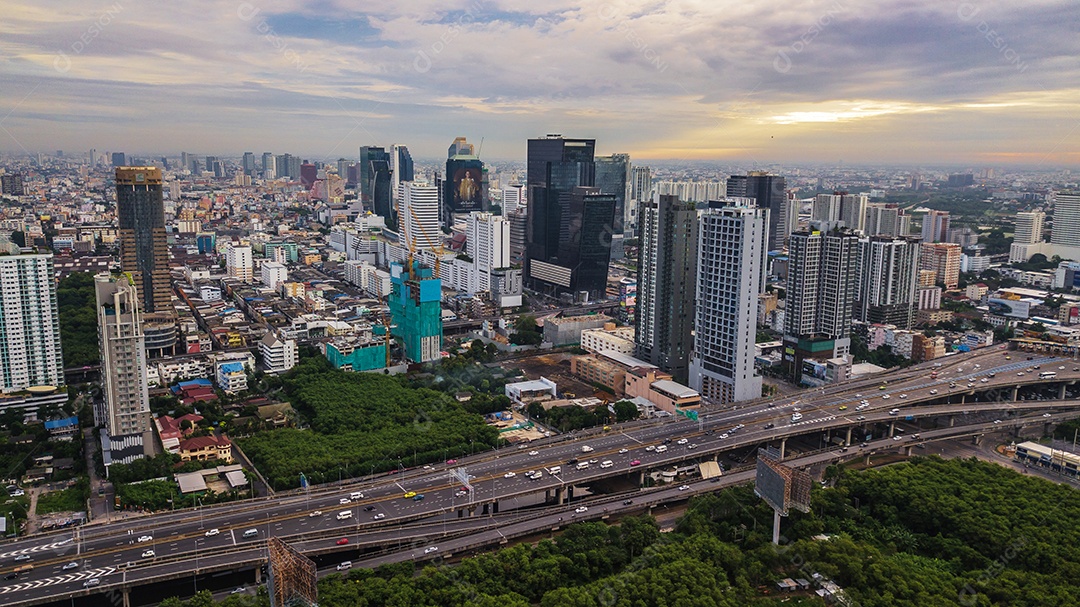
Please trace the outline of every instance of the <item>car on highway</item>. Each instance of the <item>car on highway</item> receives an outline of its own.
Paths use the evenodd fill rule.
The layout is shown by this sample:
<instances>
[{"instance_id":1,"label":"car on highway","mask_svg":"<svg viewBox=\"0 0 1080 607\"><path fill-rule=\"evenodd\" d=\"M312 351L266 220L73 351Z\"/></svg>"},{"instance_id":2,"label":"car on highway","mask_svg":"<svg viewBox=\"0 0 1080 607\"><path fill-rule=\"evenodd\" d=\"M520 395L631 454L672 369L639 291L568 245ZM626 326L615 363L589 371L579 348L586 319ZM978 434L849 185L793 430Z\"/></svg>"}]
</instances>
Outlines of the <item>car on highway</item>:
<instances>
[{"instance_id":1,"label":"car on highway","mask_svg":"<svg viewBox=\"0 0 1080 607\"><path fill-rule=\"evenodd\" d=\"M3 579L6 580L11 580L18 579L19 575L19 574L13 571L5 575Z\"/></svg>"},{"instance_id":2,"label":"car on highway","mask_svg":"<svg viewBox=\"0 0 1080 607\"><path fill-rule=\"evenodd\" d=\"M841 405L839 408L840 411L844 411L848 409L848 406L846 405Z\"/></svg>"},{"instance_id":3,"label":"car on highway","mask_svg":"<svg viewBox=\"0 0 1080 607\"><path fill-rule=\"evenodd\" d=\"M64 565L63 565L61 569L62 571L66 571L78 568L79 564L76 562L70 562Z\"/></svg>"},{"instance_id":4,"label":"car on highway","mask_svg":"<svg viewBox=\"0 0 1080 607\"><path fill-rule=\"evenodd\" d=\"M232 590L230 594L240 594L246 592L246 589L243 587L238 587L233 590Z\"/></svg>"},{"instance_id":5,"label":"car on highway","mask_svg":"<svg viewBox=\"0 0 1080 607\"><path fill-rule=\"evenodd\" d=\"M619 454L625 454L629 452L629 450L625 448L623 448L618 451Z\"/></svg>"},{"instance_id":6,"label":"car on highway","mask_svg":"<svg viewBox=\"0 0 1080 607\"><path fill-rule=\"evenodd\" d=\"M860 415L856 417L857 422L858 421L862 421L866 419L865 415Z\"/></svg>"},{"instance_id":7,"label":"car on highway","mask_svg":"<svg viewBox=\"0 0 1080 607\"><path fill-rule=\"evenodd\" d=\"M692 443L687 446L687 449L692 450L697 448L699 446L695 443Z\"/></svg>"},{"instance_id":8,"label":"car on highway","mask_svg":"<svg viewBox=\"0 0 1080 607\"><path fill-rule=\"evenodd\" d=\"M308 517L311 518L318 517L322 515L322 511L321 510L317 510L310 513L309 513Z\"/></svg>"},{"instance_id":9,"label":"car on highway","mask_svg":"<svg viewBox=\"0 0 1080 607\"><path fill-rule=\"evenodd\" d=\"M205 537L212 537L217 535L221 532L216 527L205 532Z\"/></svg>"},{"instance_id":10,"label":"car on highway","mask_svg":"<svg viewBox=\"0 0 1080 607\"><path fill-rule=\"evenodd\" d=\"M449 459L444 462L448 465L453 465L457 463L457 460L455 459Z\"/></svg>"},{"instance_id":11,"label":"car on highway","mask_svg":"<svg viewBox=\"0 0 1080 607\"><path fill-rule=\"evenodd\" d=\"M687 438L682 438L677 441L677 444L682 445L686 444L689 442Z\"/></svg>"},{"instance_id":12,"label":"car on highway","mask_svg":"<svg viewBox=\"0 0 1080 607\"><path fill-rule=\"evenodd\" d=\"M980 382L983 383L988 383L989 381L989 379L985 377L983 378L981 378Z\"/></svg>"},{"instance_id":13,"label":"car on highway","mask_svg":"<svg viewBox=\"0 0 1080 607\"><path fill-rule=\"evenodd\" d=\"M147 550L143 552L141 556L144 558L150 558L155 557L155 551L153 550Z\"/></svg>"},{"instance_id":14,"label":"car on highway","mask_svg":"<svg viewBox=\"0 0 1080 607\"><path fill-rule=\"evenodd\" d=\"M632 460L629 465L633 467L633 466L637 466L641 464L640 460L635 460L637 459L633 460Z\"/></svg>"},{"instance_id":15,"label":"car on highway","mask_svg":"<svg viewBox=\"0 0 1080 607\"><path fill-rule=\"evenodd\" d=\"M1026 374L1022 371L1021 371L1017 373L1017 376L1023 376Z\"/></svg>"},{"instance_id":16,"label":"car on highway","mask_svg":"<svg viewBox=\"0 0 1080 607\"><path fill-rule=\"evenodd\" d=\"M891 397L890 396L889 394L886 394L882 395L882 397L883 400L887 400Z\"/></svg>"},{"instance_id":17,"label":"car on highway","mask_svg":"<svg viewBox=\"0 0 1080 607\"><path fill-rule=\"evenodd\" d=\"M622 502L623 505L631 505L633 504L633 500L631 499L627 499Z\"/></svg>"},{"instance_id":18,"label":"car on highway","mask_svg":"<svg viewBox=\"0 0 1080 607\"><path fill-rule=\"evenodd\" d=\"M665 438L663 442L663 444L665 444L666 445L671 443L673 439L669 438Z\"/></svg>"},{"instance_id":19,"label":"car on highway","mask_svg":"<svg viewBox=\"0 0 1080 607\"><path fill-rule=\"evenodd\" d=\"M894 441L899 441L903 438L902 437L901 435L895 435L897 436L893 436L892 439Z\"/></svg>"},{"instance_id":20,"label":"car on highway","mask_svg":"<svg viewBox=\"0 0 1080 607\"><path fill-rule=\"evenodd\" d=\"M373 520L380 520L384 519L386 515L383 513L379 513L375 515L374 514Z\"/></svg>"},{"instance_id":21,"label":"car on highway","mask_svg":"<svg viewBox=\"0 0 1080 607\"><path fill-rule=\"evenodd\" d=\"M933 389L929 391L929 394L934 395L935 395L939 392L937 391L939 390Z\"/></svg>"},{"instance_id":22,"label":"car on highway","mask_svg":"<svg viewBox=\"0 0 1080 607\"><path fill-rule=\"evenodd\" d=\"M600 461L597 459L589 459L588 462L590 464L596 464Z\"/></svg>"},{"instance_id":23,"label":"car on highway","mask_svg":"<svg viewBox=\"0 0 1080 607\"><path fill-rule=\"evenodd\" d=\"M412 498L418 494L414 491L409 491L404 494L404 498L409 499L407 498Z\"/></svg>"},{"instance_id":24,"label":"car on highway","mask_svg":"<svg viewBox=\"0 0 1080 607\"><path fill-rule=\"evenodd\" d=\"M650 452L655 451L656 447L655 445L650 445L646 447L646 451Z\"/></svg>"},{"instance_id":25,"label":"car on highway","mask_svg":"<svg viewBox=\"0 0 1080 607\"><path fill-rule=\"evenodd\" d=\"M15 562L22 562L31 560L31 556L27 554L22 554L18 555L14 558Z\"/></svg>"},{"instance_id":26,"label":"car on highway","mask_svg":"<svg viewBox=\"0 0 1080 607\"><path fill-rule=\"evenodd\" d=\"M581 452L584 453L588 453L593 451L594 450L591 446L585 445L581 447Z\"/></svg>"},{"instance_id":27,"label":"car on highway","mask_svg":"<svg viewBox=\"0 0 1080 607\"><path fill-rule=\"evenodd\" d=\"M413 497L413 501L421 501L425 498L424 494L418 494Z\"/></svg>"},{"instance_id":28,"label":"car on highway","mask_svg":"<svg viewBox=\"0 0 1080 607\"><path fill-rule=\"evenodd\" d=\"M690 490L690 486L688 485L682 485L677 489L680 491L685 491Z\"/></svg>"},{"instance_id":29,"label":"car on highway","mask_svg":"<svg viewBox=\"0 0 1080 607\"><path fill-rule=\"evenodd\" d=\"M891 416L895 416L899 414L900 410L897 408L893 408L887 413Z\"/></svg>"},{"instance_id":30,"label":"car on highway","mask_svg":"<svg viewBox=\"0 0 1080 607\"><path fill-rule=\"evenodd\" d=\"M998 420L994 420L995 425L996 424L999 424L1003 422L999 419Z\"/></svg>"},{"instance_id":31,"label":"car on highway","mask_svg":"<svg viewBox=\"0 0 1080 607\"><path fill-rule=\"evenodd\" d=\"M348 538L342 538L338 540L337 539L336 545L347 545L349 542Z\"/></svg>"},{"instance_id":32,"label":"car on highway","mask_svg":"<svg viewBox=\"0 0 1080 607\"><path fill-rule=\"evenodd\" d=\"M770 423L772 422L769 423L764 425L764 429L771 429L775 427L775 423Z\"/></svg>"},{"instance_id":33,"label":"car on highway","mask_svg":"<svg viewBox=\"0 0 1080 607\"><path fill-rule=\"evenodd\" d=\"M1051 415L1050 413L1044 413L1043 416L1044 418L1048 418L1052 416Z\"/></svg>"},{"instance_id":34,"label":"car on highway","mask_svg":"<svg viewBox=\"0 0 1080 607\"><path fill-rule=\"evenodd\" d=\"M98 578L94 578L83 581L83 585L84 588L90 587L94 587L100 585L101 580Z\"/></svg>"},{"instance_id":35,"label":"car on highway","mask_svg":"<svg viewBox=\"0 0 1080 607\"><path fill-rule=\"evenodd\" d=\"M539 455L539 452L535 450L531 450L533 451L529 451L528 454L530 456L535 456Z\"/></svg>"},{"instance_id":36,"label":"car on highway","mask_svg":"<svg viewBox=\"0 0 1080 607\"><path fill-rule=\"evenodd\" d=\"M336 566L336 570L341 571L351 569L352 565L351 561L344 561Z\"/></svg>"},{"instance_id":37,"label":"car on highway","mask_svg":"<svg viewBox=\"0 0 1080 607\"><path fill-rule=\"evenodd\" d=\"M433 546L429 547L424 550L424 554L429 554L438 551L438 547L436 546Z\"/></svg>"},{"instance_id":38,"label":"car on highway","mask_svg":"<svg viewBox=\"0 0 1080 607\"><path fill-rule=\"evenodd\" d=\"M458 490L460 491L455 492L454 496L459 498L467 496L469 494L465 491L464 491Z\"/></svg>"},{"instance_id":39,"label":"car on highway","mask_svg":"<svg viewBox=\"0 0 1080 607\"><path fill-rule=\"evenodd\" d=\"M353 500L359 500L364 498L365 497L363 493L361 492L352 492L350 495L350 499Z\"/></svg>"},{"instance_id":40,"label":"car on highway","mask_svg":"<svg viewBox=\"0 0 1080 607\"><path fill-rule=\"evenodd\" d=\"M583 513L588 511L588 508L585 506L581 506L575 509L575 513Z\"/></svg>"},{"instance_id":41,"label":"car on highway","mask_svg":"<svg viewBox=\"0 0 1080 607\"><path fill-rule=\"evenodd\" d=\"M153 537L149 535L143 535L143 536L138 537L137 542L142 543L150 541L153 541Z\"/></svg>"},{"instance_id":42,"label":"car on highway","mask_svg":"<svg viewBox=\"0 0 1080 607\"><path fill-rule=\"evenodd\" d=\"M339 505L346 505L351 503L351 502L350 498L346 497L344 497L339 499Z\"/></svg>"},{"instance_id":43,"label":"car on highway","mask_svg":"<svg viewBox=\"0 0 1080 607\"><path fill-rule=\"evenodd\" d=\"M365 507L364 510L370 512L376 510L376 506L374 505L369 505Z\"/></svg>"},{"instance_id":44,"label":"car on highway","mask_svg":"<svg viewBox=\"0 0 1080 607\"><path fill-rule=\"evenodd\" d=\"M899 398L904 399L908 398L906 393L903 393L899 395Z\"/></svg>"},{"instance_id":45,"label":"car on highway","mask_svg":"<svg viewBox=\"0 0 1080 607\"><path fill-rule=\"evenodd\" d=\"M729 438L729 434L725 433L724 433L719 436L720 439L725 439Z\"/></svg>"},{"instance_id":46,"label":"car on highway","mask_svg":"<svg viewBox=\"0 0 1080 607\"><path fill-rule=\"evenodd\" d=\"M504 478L512 478L516 476L516 472L511 471L504 473Z\"/></svg>"}]
</instances>

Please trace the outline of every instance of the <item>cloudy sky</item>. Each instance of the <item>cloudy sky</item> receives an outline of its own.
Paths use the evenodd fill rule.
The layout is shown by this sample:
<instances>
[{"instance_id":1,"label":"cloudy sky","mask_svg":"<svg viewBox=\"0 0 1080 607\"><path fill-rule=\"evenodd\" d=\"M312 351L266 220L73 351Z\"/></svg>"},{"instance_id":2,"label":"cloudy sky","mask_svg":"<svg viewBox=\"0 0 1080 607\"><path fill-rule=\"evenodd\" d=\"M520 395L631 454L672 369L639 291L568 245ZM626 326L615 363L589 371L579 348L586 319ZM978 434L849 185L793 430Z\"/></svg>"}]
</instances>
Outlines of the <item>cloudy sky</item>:
<instances>
[{"instance_id":1,"label":"cloudy sky","mask_svg":"<svg viewBox=\"0 0 1080 607\"><path fill-rule=\"evenodd\" d=\"M599 152L628 152L640 159L714 159L747 163L800 162L1080 165L1080 9L1075 0L974 1L928 0L739 0L599 0L405 0L370 2L268 0L155 2L128 0L6 0L0 27L0 151L84 150L232 155L247 150L297 153L318 160L355 157L358 146L406 143L417 157L439 157L456 135L483 142L485 158L524 159L526 138L551 133L597 138Z\"/></svg>"}]
</instances>

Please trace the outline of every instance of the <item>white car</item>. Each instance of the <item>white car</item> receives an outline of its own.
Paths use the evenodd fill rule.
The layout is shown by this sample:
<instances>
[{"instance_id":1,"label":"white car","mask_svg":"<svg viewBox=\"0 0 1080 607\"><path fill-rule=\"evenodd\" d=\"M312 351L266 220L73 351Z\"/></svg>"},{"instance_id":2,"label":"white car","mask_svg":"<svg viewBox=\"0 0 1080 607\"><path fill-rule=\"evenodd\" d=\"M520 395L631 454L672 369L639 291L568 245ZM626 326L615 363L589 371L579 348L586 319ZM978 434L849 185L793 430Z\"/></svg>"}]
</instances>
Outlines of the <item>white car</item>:
<instances>
[{"instance_id":1,"label":"white car","mask_svg":"<svg viewBox=\"0 0 1080 607\"><path fill-rule=\"evenodd\" d=\"M594 450L591 446L585 445L586 446L582 446L581 451L583 453L588 453L593 451Z\"/></svg>"},{"instance_id":2,"label":"white car","mask_svg":"<svg viewBox=\"0 0 1080 607\"><path fill-rule=\"evenodd\" d=\"M454 495L459 498L462 497L469 495L467 494L469 493L463 490L458 490Z\"/></svg>"},{"instance_id":3,"label":"white car","mask_svg":"<svg viewBox=\"0 0 1080 607\"><path fill-rule=\"evenodd\" d=\"M931 389L929 393L932 395L936 395L938 392L939 391L935 389Z\"/></svg>"},{"instance_id":4,"label":"white car","mask_svg":"<svg viewBox=\"0 0 1080 607\"><path fill-rule=\"evenodd\" d=\"M646 451L650 452L655 451L656 448L655 445L650 445L646 447Z\"/></svg>"},{"instance_id":5,"label":"white car","mask_svg":"<svg viewBox=\"0 0 1080 607\"><path fill-rule=\"evenodd\" d=\"M583 513L588 511L588 508L585 506L581 506L575 509L575 513Z\"/></svg>"},{"instance_id":6,"label":"white car","mask_svg":"<svg viewBox=\"0 0 1080 607\"><path fill-rule=\"evenodd\" d=\"M143 552L141 556L144 558L148 558L155 557L155 551L153 550L147 550Z\"/></svg>"},{"instance_id":7,"label":"white car","mask_svg":"<svg viewBox=\"0 0 1080 607\"><path fill-rule=\"evenodd\" d=\"M682 445L686 444L689 442L687 438L682 438L677 441L677 444Z\"/></svg>"},{"instance_id":8,"label":"white car","mask_svg":"<svg viewBox=\"0 0 1080 607\"><path fill-rule=\"evenodd\" d=\"M623 448L618 451L619 454L625 454L629 452L629 450L625 448Z\"/></svg>"},{"instance_id":9,"label":"white car","mask_svg":"<svg viewBox=\"0 0 1080 607\"><path fill-rule=\"evenodd\" d=\"M999 419L998 420L994 420L995 425L996 424L999 424L1003 422Z\"/></svg>"},{"instance_id":10,"label":"white car","mask_svg":"<svg viewBox=\"0 0 1080 607\"><path fill-rule=\"evenodd\" d=\"M318 517L322 515L322 511L321 510L317 510L310 513L309 513L308 517L311 518Z\"/></svg>"},{"instance_id":11,"label":"white car","mask_svg":"<svg viewBox=\"0 0 1080 607\"><path fill-rule=\"evenodd\" d=\"M79 564L76 562L70 562L61 567L62 571L67 571L73 569L79 568Z\"/></svg>"},{"instance_id":12,"label":"white car","mask_svg":"<svg viewBox=\"0 0 1080 607\"><path fill-rule=\"evenodd\" d=\"M351 503L351 502L350 498L346 497L344 497L339 499L339 504L342 505L346 505Z\"/></svg>"},{"instance_id":13,"label":"white car","mask_svg":"<svg viewBox=\"0 0 1080 607\"><path fill-rule=\"evenodd\" d=\"M726 433L724 433L719 436L720 439L726 439L730 436Z\"/></svg>"},{"instance_id":14,"label":"white car","mask_svg":"<svg viewBox=\"0 0 1080 607\"><path fill-rule=\"evenodd\" d=\"M153 537L148 535L143 535L143 536L138 537L137 542L141 543L151 541L153 541Z\"/></svg>"},{"instance_id":15,"label":"white car","mask_svg":"<svg viewBox=\"0 0 1080 607\"><path fill-rule=\"evenodd\" d=\"M907 397L907 394L905 393L899 395L899 398L904 399L908 398Z\"/></svg>"},{"instance_id":16,"label":"white car","mask_svg":"<svg viewBox=\"0 0 1080 607\"><path fill-rule=\"evenodd\" d=\"M1044 418L1048 418L1052 416L1051 415L1050 413L1044 413L1043 416Z\"/></svg>"},{"instance_id":17,"label":"white car","mask_svg":"<svg viewBox=\"0 0 1080 607\"><path fill-rule=\"evenodd\" d=\"M380 520L384 519L386 515L383 513L379 513L375 515L374 514L373 520Z\"/></svg>"},{"instance_id":18,"label":"white car","mask_svg":"<svg viewBox=\"0 0 1080 607\"><path fill-rule=\"evenodd\" d=\"M902 436L898 435L894 436L892 438L893 441L900 441L902 438Z\"/></svg>"},{"instance_id":19,"label":"white car","mask_svg":"<svg viewBox=\"0 0 1080 607\"><path fill-rule=\"evenodd\" d=\"M433 546L429 547L424 550L424 554L429 554L438 551L438 547L436 546Z\"/></svg>"},{"instance_id":20,"label":"white car","mask_svg":"<svg viewBox=\"0 0 1080 607\"><path fill-rule=\"evenodd\" d=\"M678 488L679 491L685 491L690 490L690 486L688 485L683 485Z\"/></svg>"},{"instance_id":21,"label":"white car","mask_svg":"<svg viewBox=\"0 0 1080 607\"><path fill-rule=\"evenodd\" d=\"M215 536L219 534L219 529L215 528L214 528L205 532L205 537L211 537Z\"/></svg>"},{"instance_id":22,"label":"white car","mask_svg":"<svg viewBox=\"0 0 1080 607\"><path fill-rule=\"evenodd\" d=\"M884 394L883 396L882 394L882 399L884 399L886 400L890 398L890 395L888 394Z\"/></svg>"},{"instance_id":23,"label":"white car","mask_svg":"<svg viewBox=\"0 0 1080 607\"><path fill-rule=\"evenodd\" d=\"M511 471L504 474L504 478L512 478L516 476L516 473L512 471Z\"/></svg>"},{"instance_id":24,"label":"white car","mask_svg":"<svg viewBox=\"0 0 1080 607\"><path fill-rule=\"evenodd\" d=\"M535 456L539 455L539 452L535 450L531 450L533 451L529 451L528 454L530 456Z\"/></svg>"}]
</instances>

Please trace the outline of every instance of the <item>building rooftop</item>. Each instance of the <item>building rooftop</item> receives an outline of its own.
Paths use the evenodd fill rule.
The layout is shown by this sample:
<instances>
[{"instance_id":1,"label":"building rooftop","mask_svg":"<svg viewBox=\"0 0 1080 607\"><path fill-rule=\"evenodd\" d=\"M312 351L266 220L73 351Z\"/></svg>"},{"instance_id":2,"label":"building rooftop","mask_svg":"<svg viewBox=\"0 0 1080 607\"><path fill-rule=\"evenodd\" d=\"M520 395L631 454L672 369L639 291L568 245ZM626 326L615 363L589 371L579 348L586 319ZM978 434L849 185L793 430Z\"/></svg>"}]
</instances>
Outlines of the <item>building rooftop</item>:
<instances>
[{"instance_id":1,"label":"building rooftop","mask_svg":"<svg viewBox=\"0 0 1080 607\"><path fill-rule=\"evenodd\" d=\"M659 369L660 368L647 362L613 350L603 350L598 353L599 356L621 365L631 368Z\"/></svg>"},{"instance_id":2,"label":"building rooftop","mask_svg":"<svg viewBox=\"0 0 1080 607\"><path fill-rule=\"evenodd\" d=\"M695 398L701 396L698 392L686 386L670 380L657 380L651 384L651 387L659 391L670 395L676 398Z\"/></svg>"}]
</instances>

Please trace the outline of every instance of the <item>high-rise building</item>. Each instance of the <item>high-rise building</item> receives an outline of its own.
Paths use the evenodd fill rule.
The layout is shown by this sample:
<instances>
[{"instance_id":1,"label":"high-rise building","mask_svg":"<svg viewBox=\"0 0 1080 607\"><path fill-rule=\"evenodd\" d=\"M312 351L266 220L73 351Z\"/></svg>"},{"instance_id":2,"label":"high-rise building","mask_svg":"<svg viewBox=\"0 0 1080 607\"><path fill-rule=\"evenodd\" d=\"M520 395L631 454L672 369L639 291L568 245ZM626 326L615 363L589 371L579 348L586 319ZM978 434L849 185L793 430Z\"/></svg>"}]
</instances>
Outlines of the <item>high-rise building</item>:
<instances>
[{"instance_id":1,"label":"high-rise building","mask_svg":"<svg viewBox=\"0 0 1080 607\"><path fill-rule=\"evenodd\" d=\"M757 207L769 209L769 218L770 224L768 246L769 250L779 250L786 244L787 234L791 231L787 225L788 219L787 207L788 203L784 177L760 171L751 171L744 175L732 175L727 182L726 188L728 197L744 197L754 199Z\"/></svg>"},{"instance_id":2,"label":"high-rise building","mask_svg":"<svg viewBox=\"0 0 1080 607\"><path fill-rule=\"evenodd\" d=\"M132 274L138 292L142 298L140 313L171 311L171 278L164 216L163 185L161 171L158 167L117 167L115 173L121 265L122 270Z\"/></svg>"},{"instance_id":3,"label":"high-rise building","mask_svg":"<svg viewBox=\"0 0 1080 607\"><path fill-rule=\"evenodd\" d=\"M923 243L921 248L919 269L935 271L937 282L947 289L955 289L958 285L962 250L959 244L952 243Z\"/></svg>"},{"instance_id":4,"label":"high-rise building","mask_svg":"<svg viewBox=\"0 0 1080 607\"><path fill-rule=\"evenodd\" d=\"M360 150L358 195L365 208L384 218L389 226L396 225L391 192L392 184L391 156L383 147L363 146Z\"/></svg>"},{"instance_id":5,"label":"high-rise building","mask_svg":"<svg viewBox=\"0 0 1080 607\"><path fill-rule=\"evenodd\" d=\"M109 448L111 463L127 463L153 453L153 440L146 373L147 367L139 299L136 282L127 274L116 277L102 274L95 277L95 294L98 323L99 344L102 360L102 378L104 397L95 409L95 424L102 426L107 434L108 445L103 444L103 449Z\"/></svg>"},{"instance_id":6,"label":"high-rise building","mask_svg":"<svg viewBox=\"0 0 1080 607\"><path fill-rule=\"evenodd\" d=\"M274 159L275 163L275 174L277 178L289 178L293 177L289 174L291 155L289 154L276 155Z\"/></svg>"},{"instance_id":7,"label":"high-rise building","mask_svg":"<svg viewBox=\"0 0 1080 607\"><path fill-rule=\"evenodd\" d=\"M275 261L266 261L260 266L261 282L266 286L273 289L279 289L280 285L288 281L288 272L287 267L283 263Z\"/></svg>"},{"instance_id":8,"label":"high-rise building","mask_svg":"<svg viewBox=\"0 0 1080 607\"><path fill-rule=\"evenodd\" d=\"M651 168L647 166L633 166L631 170L631 197L637 201L652 200L653 196L652 194L653 188L651 172Z\"/></svg>"},{"instance_id":9,"label":"high-rise building","mask_svg":"<svg viewBox=\"0 0 1080 607\"><path fill-rule=\"evenodd\" d=\"M440 224L438 187L421 182L402 182L400 186L398 215L401 219L401 235L407 248L434 250L442 247L442 235Z\"/></svg>"},{"instance_id":10,"label":"high-rise building","mask_svg":"<svg viewBox=\"0 0 1080 607\"><path fill-rule=\"evenodd\" d=\"M846 192L838 191L831 194L820 194L816 196L812 206L811 221L840 222L849 229L855 231L862 231L864 227L866 208L868 196L860 194L850 194Z\"/></svg>"},{"instance_id":11,"label":"high-rise building","mask_svg":"<svg viewBox=\"0 0 1080 607\"><path fill-rule=\"evenodd\" d=\"M0 176L0 193L11 196L22 196L26 194L25 182L23 176L18 173L13 173Z\"/></svg>"},{"instance_id":12,"label":"high-rise building","mask_svg":"<svg viewBox=\"0 0 1080 607\"><path fill-rule=\"evenodd\" d=\"M267 180L276 178L276 167L274 155L270 152L263 152L261 156L261 163L262 177Z\"/></svg>"},{"instance_id":13,"label":"high-rise building","mask_svg":"<svg viewBox=\"0 0 1080 607\"><path fill-rule=\"evenodd\" d=\"M119 167L126 166L127 162L126 158L126 154L122 152L112 152L111 157L113 167Z\"/></svg>"},{"instance_id":14,"label":"high-rise building","mask_svg":"<svg viewBox=\"0 0 1080 607\"><path fill-rule=\"evenodd\" d=\"M250 176L254 176L256 171L255 164L255 158L254 153L249 151L250 152L244 152L242 159L242 168L244 175Z\"/></svg>"},{"instance_id":15,"label":"high-rise building","mask_svg":"<svg viewBox=\"0 0 1080 607\"><path fill-rule=\"evenodd\" d=\"M871 236L859 240L858 286L854 312L855 319L865 322L894 324L903 329L910 328L913 320L920 253L919 239L907 237Z\"/></svg>"},{"instance_id":16,"label":"high-rise building","mask_svg":"<svg viewBox=\"0 0 1080 607\"><path fill-rule=\"evenodd\" d=\"M908 236L910 232L910 217L904 214L904 210L893 204L874 203L866 205L866 210L863 233L868 236L881 236L904 237Z\"/></svg>"},{"instance_id":17,"label":"high-rise building","mask_svg":"<svg viewBox=\"0 0 1080 607\"><path fill-rule=\"evenodd\" d=\"M784 352L783 365L789 376L797 379L802 375L803 361L809 359L823 361L833 358L846 357L850 352L850 340L853 305L857 288L858 236L851 231L811 229L807 231L797 231L790 236L787 286L784 319ZM813 221L812 229L819 226Z\"/></svg>"},{"instance_id":18,"label":"high-rise building","mask_svg":"<svg viewBox=\"0 0 1080 607\"><path fill-rule=\"evenodd\" d=\"M527 210L520 207L508 215L508 220L510 227L510 253L512 265L523 266L525 260L527 244L527 227L528 219Z\"/></svg>"},{"instance_id":19,"label":"high-rise building","mask_svg":"<svg viewBox=\"0 0 1080 607\"><path fill-rule=\"evenodd\" d=\"M726 196L726 181L665 181L655 182L654 192L661 195L674 195L681 201L703 203L714 200L723 200Z\"/></svg>"},{"instance_id":20,"label":"high-rise building","mask_svg":"<svg viewBox=\"0 0 1080 607\"><path fill-rule=\"evenodd\" d=\"M529 139L528 144L527 185L528 190L527 261L526 282L535 289L551 294L588 292L590 297L603 297L606 287L615 201L614 194L605 194L595 187L594 139L566 139L559 135L550 135L541 139Z\"/></svg>"},{"instance_id":21,"label":"high-rise building","mask_svg":"<svg viewBox=\"0 0 1080 607\"><path fill-rule=\"evenodd\" d=\"M241 246L234 243L229 245L226 251L226 268L228 276L244 282L252 282L253 278L253 264L252 247L245 245Z\"/></svg>"},{"instance_id":22,"label":"high-rise building","mask_svg":"<svg viewBox=\"0 0 1080 607\"><path fill-rule=\"evenodd\" d=\"M702 212L699 228L694 344L689 369L690 387L698 391L706 403L729 403L761 397L762 377L755 373L754 362L758 298L764 288L766 245L770 231L769 208L751 206L753 202L743 199L710 203L710 208Z\"/></svg>"},{"instance_id":23,"label":"high-rise building","mask_svg":"<svg viewBox=\"0 0 1080 607\"><path fill-rule=\"evenodd\" d=\"M475 153L474 147L466 142L465 137L457 137L449 148L446 169L443 194L444 220L448 227L453 221L453 214L464 214L487 209L484 165Z\"/></svg>"},{"instance_id":24,"label":"high-rise building","mask_svg":"<svg viewBox=\"0 0 1080 607\"><path fill-rule=\"evenodd\" d=\"M616 196L611 236L612 244L612 259L622 259L623 251L624 226L629 223L626 218L627 206L630 200L632 171L630 155L623 153L606 156L599 156L595 158L596 175L595 184L604 194L612 194Z\"/></svg>"},{"instance_id":25,"label":"high-rise building","mask_svg":"<svg viewBox=\"0 0 1080 607\"><path fill-rule=\"evenodd\" d=\"M0 346L4 350L0 360L2 379L0 390L5 393L21 391L34 386L60 386L64 384L63 363L59 328L55 278L52 253L19 253L0 256Z\"/></svg>"},{"instance_id":26,"label":"high-rise building","mask_svg":"<svg viewBox=\"0 0 1080 607\"><path fill-rule=\"evenodd\" d=\"M950 215L947 211L930 210L923 218L922 231L922 239L924 243L930 243L947 242L948 238Z\"/></svg>"},{"instance_id":27,"label":"high-rise building","mask_svg":"<svg viewBox=\"0 0 1080 607\"><path fill-rule=\"evenodd\" d=\"M1057 193L1054 198L1053 223L1051 237L1051 244L1069 247L1080 247L1080 193Z\"/></svg>"},{"instance_id":28,"label":"high-rise building","mask_svg":"<svg viewBox=\"0 0 1080 607\"><path fill-rule=\"evenodd\" d=\"M205 170L209 172L214 170L214 163L220 160L215 156L205 156Z\"/></svg>"},{"instance_id":29,"label":"high-rise building","mask_svg":"<svg viewBox=\"0 0 1080 607\"><path fill-rule=\"evenodd\" d=\"M400 263L391 263L391 291L388 302L393 321L392 334L402 339L406 358L410 361L418 363L429 362L441 359L442 331L441 306L441 280L433 276L433 270L416 262L411 272Z\"/></svg>"},{"instance_id":30,"label":"high-rise building","mask_svg":"<svg viewBox=\"0 0 1080 607\"><path fill-rule=\"evenodd\" d=\"M396 203L400 190L400 184L403 182L410 182L415 180L415 173L413 160L409 151L405 145L397 144L391 145L391 162L392 188L391 192L392 200Z\"/></svg>"},{"instance_id":31,"label":"high-rise building","mask_svg":"<svg viewBox=\"0 0 1080 607\"><path fill-rule=\"evenodd\" d=\"M522 184L512 184L502 190L502 215L505 217L511 215L517 209L523 205L524 201L524 190Z\"/></svg>"},{"instance_id":32,"label":"high-rise building","mask_svg":"<svg viewBox=\"0 0 1080 607\"><path fill-rule=\"evenodd\" d=\"M1033 244L1042 242L1045 219L1045 214L1040 211L1016 213L1014 244Z\"/></svg>"},{"instance_id":33,"label":"high-rise building","mask_svg":"<svg viewBox=\"0 0 1080 607\"><path fill-rule=\"evenodd\" d=\"M313 164L305 161L300 164L300 179L301 185L309 190L313 188L316 180L318 179L318 168Z\"/></svg>"},{"instance_id":34,"label":"high-rise building","mask_svg":"<svg viewBox=\"0 0 1080 607\"><path fill-rule=\"evenodd\" d=\"M468 255L472 260L475 277L475 284L471 291L476 292L491 292L491 272L496 269L510 267L510 225L505 217L485 212L473 212L467 217L466 246Z\"/></svg>"},{"instance_id":35,"label":"high-rise building","mask_svg":"<svg viewBox=\"0 0 1080 607\"><path fill-rule=\"evenodd\" d=\"M672 374L676 381L687 383L690 354L693 344L698 248L698 213L694 203L680 201L676 196L657 194L652 201L642 202L639 208L641 244L637 269L635 337L637 357L651 363Z\"/></svg>"}]
</instances>

